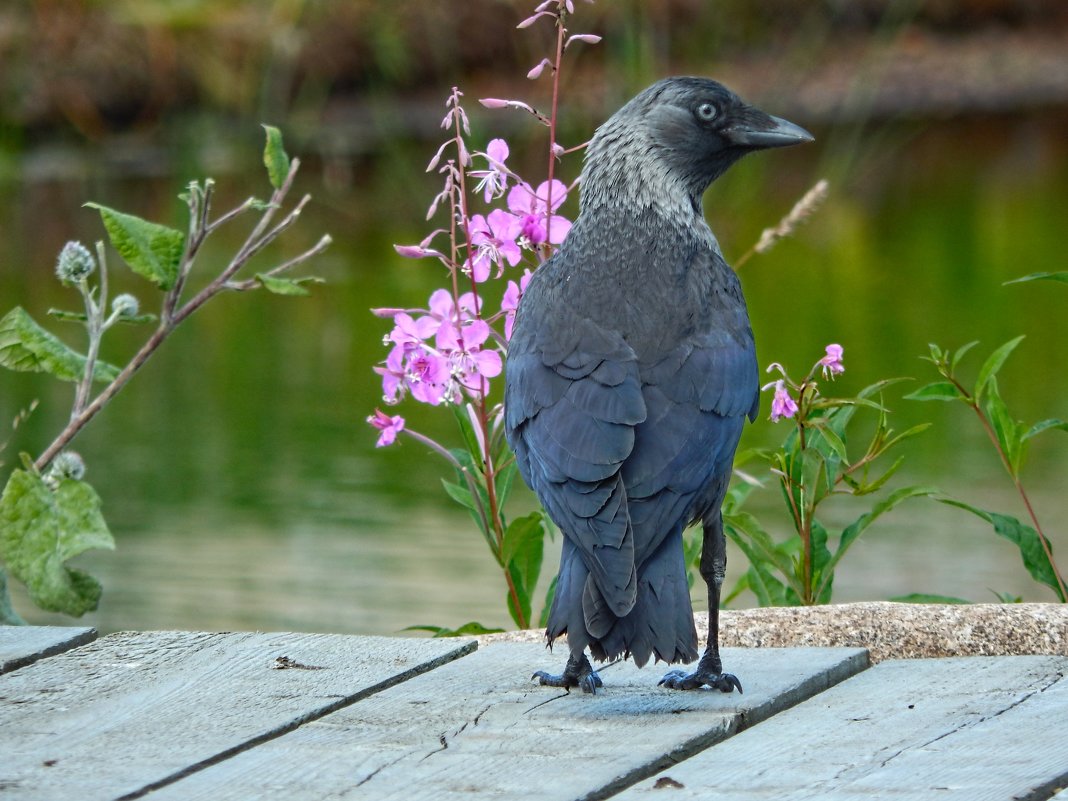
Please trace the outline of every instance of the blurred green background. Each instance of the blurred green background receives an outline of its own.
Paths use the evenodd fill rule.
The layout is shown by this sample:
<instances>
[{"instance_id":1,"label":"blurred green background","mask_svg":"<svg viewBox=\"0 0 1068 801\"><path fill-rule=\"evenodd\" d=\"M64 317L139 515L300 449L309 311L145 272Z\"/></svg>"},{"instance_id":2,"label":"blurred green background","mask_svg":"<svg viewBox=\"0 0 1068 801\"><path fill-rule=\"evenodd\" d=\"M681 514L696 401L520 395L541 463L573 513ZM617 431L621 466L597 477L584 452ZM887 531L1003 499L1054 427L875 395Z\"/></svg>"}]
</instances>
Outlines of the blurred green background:
<instances>
[{"instance_id":1,"label":"blurred green background","mask_svg":"<svg viewBox=\"0 0 1068 801\"><path fill-rule=\"evenodd\" d=\"M536 181L544 170L545 130L519 112L481 110L477 97L513 97L547 109L550 83L523 77L551 46L549 25L514 30L535 4L502 0L259 2L16 0L0 11L0 313L19 303L37 317L78 300L53 279L54 256L69 238L91 243L105 235L87 200L185 228L178 193L189 180L210 174L219 184L218 210L269 191L259 163L263 121L282 127L290 153L305 162L296 189L314 196L299 225L266 258L296 255L328 231L336 243L308 270L329 280L307 299L229 295L199 311L77 441L119 545L114 553L88 554L77 561L105 583L101 608L84 620L101 628L275 629L391 633L414 623L507 625L503 583L476 530L439 487L444 467L413 442L379 452L364 418L381 400L374 373L388 325L367 313L370 307L421 305L442 276L432 265L399 259L390 245L423 239L425 210L439 186L423 168L440 141L444 98L453 84L465 91L477 149L501 134L513 145L511 163ZM603 43L569 50L562 82L561 143L578 145L623 101L655 79L680 72L716 77L762 107L814 131L816 144L746 159L711 189L706 211L729 259L738 257L821 176L831 180L831 199L802 230L741 271L763 364L779 360L801 375L831 340L845 345L844 394L891 375L933 379L933 370L919 359L933 340L948 348L981 340L971 363L1017 333L1028 335L1002 373L1002 391L1017 417L1068 417L1068 290L1057 284L1000 285L1025 273L1067 269L1061 238L1068 223L1068 7L1060 0L603 1L577 4L570 32L601 34ZM1030 581L1013 546L961 511L914 500L875 525L839 569L835 600L877 599L921 590L992 601L991 589L1052 601ZM909 387L888 394L895 429L932 419L934 428L910 445L898 483L932 483L979 506L1024 515L977 423L960 408L902 401ZM41 405L3 453L5 475L20 450L39 452L67 419L71 390L39 375L0 374L0 424L37 399ZM1068 554L1065 436L1054 431L1035 441L1025 477L1056 548ZM405 404L409 424L442 440L452 436L451 415ZM105 339L105 359L121 363L145 333L124 328ZM769 530L786 535L776 488L752 499ZM206 277L246 233L238 229L209 244L200 273ZM154 293L114 259L113 284L154 305ZM743 447L771 444L786 433L763 418L748 429ZM16 593L16 607L31 623L60 621L33 609ZM574 155L559 168L570 181L581 167ZM858 509L847 505L836 522L848 522ZM727 581L744 566L735 553ZM74 346L78 331L58 328Z\"/></svg>"}]
</instances>

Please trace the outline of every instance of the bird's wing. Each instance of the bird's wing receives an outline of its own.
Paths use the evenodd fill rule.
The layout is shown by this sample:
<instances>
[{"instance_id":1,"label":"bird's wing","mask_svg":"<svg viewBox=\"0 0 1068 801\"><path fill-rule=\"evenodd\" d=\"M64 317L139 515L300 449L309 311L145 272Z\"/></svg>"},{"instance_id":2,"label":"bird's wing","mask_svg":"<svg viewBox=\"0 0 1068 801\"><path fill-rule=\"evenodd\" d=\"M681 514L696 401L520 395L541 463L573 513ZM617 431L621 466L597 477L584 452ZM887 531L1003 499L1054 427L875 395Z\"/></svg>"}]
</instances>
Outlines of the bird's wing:
<instances>
[{"instance_id":1,"label":"bird's wing","mask_svg":"<svg viewBox=\"0 0 1068 801\"><path fill-rule=\"evenodd\" d=\"M604 603L615 616L625 615L633 605L636 589L633 533L620 469L634 447L634 428L646 415L635 354L618 333L606 330L590 320L558 307L553 314L554 325L526 328L519 319L509 347L505 397L506 432L520 471L566 536L577 546L601 597L589 587L583 605L590 623ZM523 300L535 302L530 292Z\"/></svg>"},{"instance_id":2,"label":"bird's wing","mask_svg":"<svg viewBox=\"0 0 1068 801\"><path fill-rule=\"evenodd\" d=\"M622 470L636 536L638 565L657 548L664 537L700 517L721 499L745 417L755 417L759 402L758 375L755 348L743 303L723 307L709 320L709 324L677 344L663 358L642 367L643 395L648 417L636 428L634 447Z\"/></svg>"}]
</instances>

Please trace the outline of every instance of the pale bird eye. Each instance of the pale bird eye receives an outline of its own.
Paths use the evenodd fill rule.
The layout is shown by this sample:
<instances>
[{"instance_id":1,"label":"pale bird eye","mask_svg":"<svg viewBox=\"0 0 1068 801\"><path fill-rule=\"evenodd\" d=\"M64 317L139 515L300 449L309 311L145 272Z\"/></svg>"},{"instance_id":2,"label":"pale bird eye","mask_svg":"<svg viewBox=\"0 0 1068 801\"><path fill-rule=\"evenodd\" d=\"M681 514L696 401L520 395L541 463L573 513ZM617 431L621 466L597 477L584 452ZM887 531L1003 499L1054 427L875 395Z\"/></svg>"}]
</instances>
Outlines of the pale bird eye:
<instances>
[{"instance_id":1,"label":"pale bird eye","mask_svg":"<svg viewBox=\"0 0 1068 801\"><path fill-rule=\"evenodd\" d=\"M709 121L715 118L717 111L714 105L710 103L702 103L697 110L697 114L700 119L704 121Z\"/></svg>"}]
</instances>

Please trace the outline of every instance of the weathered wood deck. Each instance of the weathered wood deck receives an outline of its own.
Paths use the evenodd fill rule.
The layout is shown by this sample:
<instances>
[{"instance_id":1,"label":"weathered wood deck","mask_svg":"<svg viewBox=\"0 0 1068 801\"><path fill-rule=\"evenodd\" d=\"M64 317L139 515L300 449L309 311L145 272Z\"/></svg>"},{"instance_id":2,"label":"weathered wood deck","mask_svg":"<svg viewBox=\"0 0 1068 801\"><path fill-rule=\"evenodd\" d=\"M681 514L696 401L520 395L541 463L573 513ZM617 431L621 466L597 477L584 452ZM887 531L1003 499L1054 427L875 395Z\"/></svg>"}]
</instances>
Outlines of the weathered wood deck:
<instances>
[{"instance_id":1,"label":"weathered wood deck","mask_svg":"<svg viewBox=\"0 0 1068 801\"><path fill-rule=\"evenodd\" d=\"M662 667L640 671L628 663L604 667L605 690L593 697L536 686L527 680L534 668L559 668L564 656L534 644L497 643L477 649L475 642L300 634L156 632L114 634L94 640L92 629L0 628L0 799L197 799L450 798L600 799L604 798L843 799L898 798L1047 799L1068 785L1068 656L1021 656L889 661L870 667L863 649L726 649L724 662L744 681L745 695L664 690L655 686Z\"/></svg>"}]
</instances>

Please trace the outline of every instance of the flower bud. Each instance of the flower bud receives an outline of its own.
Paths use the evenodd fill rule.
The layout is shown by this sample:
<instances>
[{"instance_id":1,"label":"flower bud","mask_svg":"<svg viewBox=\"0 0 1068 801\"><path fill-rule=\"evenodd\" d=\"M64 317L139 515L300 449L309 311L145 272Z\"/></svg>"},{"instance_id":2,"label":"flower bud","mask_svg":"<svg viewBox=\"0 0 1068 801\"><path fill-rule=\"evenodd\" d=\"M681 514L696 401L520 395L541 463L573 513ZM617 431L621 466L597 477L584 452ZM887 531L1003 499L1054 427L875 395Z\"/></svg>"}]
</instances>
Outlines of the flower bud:
<instances>
[{"instance_id":1,"label":"flower bud","mask_svg":"<svg viewBox=\"0 0 1068 801\"><path fill-rule=\"evenodd\" d=\"M132 317L137 315L139 311L139 302L136 297L130 294L120 294L113 299L112 304L112 310L118 317Z\"/></svg>"},{"instance_id":2,"label":"flower bud","mask_svg":"<svg viewBox=\"0 0 1068 801\"><path fill-rule=\"evenodd\" d=\"M75 241L69 241L63 248L57 260L56 273L60 280L66 283L76 283L92 274L96 267L94 258L88 249L80 243Z\"/></svg>"},{"instance_id":3,"label":"flower bud","mask_svg":"<svg viewBox=\"0 0 1068 801\"><path fill-rule=\"evenodd\" d=\"M86 469L83 459L78 453L71 451L65 451L57 456L52 463L50 471L52 477L57 480L62 479L82 480Z\"/></svg>"}]
</instances>

